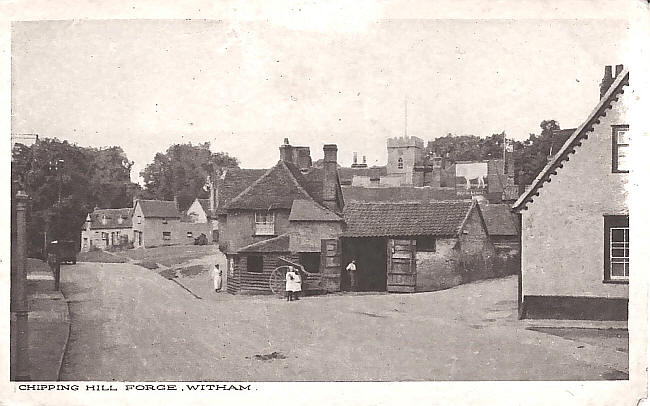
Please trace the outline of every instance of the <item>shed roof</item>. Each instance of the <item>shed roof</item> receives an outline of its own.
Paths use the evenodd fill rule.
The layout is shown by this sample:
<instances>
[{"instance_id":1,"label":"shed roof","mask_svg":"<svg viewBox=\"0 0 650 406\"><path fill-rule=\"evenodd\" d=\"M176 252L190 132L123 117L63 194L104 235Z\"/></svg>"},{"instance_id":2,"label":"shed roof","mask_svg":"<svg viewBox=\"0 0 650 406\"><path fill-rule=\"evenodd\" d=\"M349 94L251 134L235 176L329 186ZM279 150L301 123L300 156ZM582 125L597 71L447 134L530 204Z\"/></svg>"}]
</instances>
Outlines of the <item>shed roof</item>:
<instances>
[{"instance_id":1,"label":"shed roof","mask_svg":"<svg viewBox=\"0 0 650 406\"><path fill-rule=\"evenodd\" d=\"M312 200L294 200L292 206L289 218L290 221L343 221L342 217L330 210L318 204Z\"/></svg>"},{"instance_id":2,"label":"shed roof","mask_svg":"<svg viewBox=\"0 0 650 406\"><path fill-rule=\"evenodd\" d=\"M346 205L344 212L344 218L348 227L343 235L347 237L411 236L423 235L444 236L455 236L460 232L466 219L472 209L476 206L474 202L468 201L438 201L434 202L404 203L350 203Z\"/></svg>"},{"instance_id":3,"label":"shed roof","mask_svg":"<svg viewBox=\"0 0 650 406\"><path fill-rule=\"evenodd\" d=\"M182 216L178 210L174 201L152 200L137 200L137 205L140 205L142 211L145 218L179 218Z\"/></svg>"},{"instance_id":4,"label":"shed roof","mask_svg":"<svg viewBox=\"0 0 650 406\"><path fill-rule=\"evenodd\" d=\"M557 173L557 169L561 167L563 162L568 159L569 154L574 153L576 148L580 145L580 141L586 138L590 132L594 131L594 125L599 124L599 118L605 115L607 110L618 97L624 91L623 87L629 85L629 72L626 68L618 76L582 125L577 128L551 160L542 170L532 183L530 188L523 193L512 206L513 209L518 210L526 209L527 204L532 202L535 196L539 195L541 189L546 182L550 182L550 178Z\"/></svg>"},{"instance_id":5,"label":"shed roof","mask_svg":"<svg viewBox=\"0 0 650 406\"><path fill-rule=\"evenodd\" d=\"M480 204L480 207L487 229L489 236L518 236L518 229L516 225L516 219L515 214L511 212L509 205L505 204Z\"/></svg>"},{"instance_id":6,"label":"shed roof","mask_svg":"<svg viewBox=\"0 0 650 406\"><path fill-rule=\"evenodd\" d=\"M113 229L132 228L132 208L118 208L116 209L96 209L91 213L89 215L91 222L91 229ZM120 224L120 218L122 219ZM105 221L101 220L105 218Z\"/></svg>"},{"instance_id":7,"label":"shed roof","mask_svg":"<svg viewBox=\"0 0 650 406\"><path fill-rule=\"evenodd\" d=\"M290 252L289 246L290 242L290 233L286 233L279 236L251 244L241 248L238 252L241 253L253 253L276 252Z\"/></svg>"}]
</instances>

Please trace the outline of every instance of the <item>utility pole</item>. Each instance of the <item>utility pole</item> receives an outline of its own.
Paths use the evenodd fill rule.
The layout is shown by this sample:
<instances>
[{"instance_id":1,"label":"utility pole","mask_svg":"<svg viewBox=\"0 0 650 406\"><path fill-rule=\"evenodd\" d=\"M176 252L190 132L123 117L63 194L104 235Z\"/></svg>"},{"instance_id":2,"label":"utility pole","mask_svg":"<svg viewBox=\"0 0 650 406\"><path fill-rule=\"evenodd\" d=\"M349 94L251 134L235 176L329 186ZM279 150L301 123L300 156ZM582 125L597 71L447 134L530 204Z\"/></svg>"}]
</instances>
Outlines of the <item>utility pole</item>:
<instances>
[{"instance_id":1,"label":"utility pole","mask_svg":"<svg viewBox=\"0 0 650 406\"><path fill-rule=\"evenodd\" d=\"M405 119L404 128L404 136L406 139L407 135L407 96L405 96L404 103L405 114L404 119Z\"/></svg>"},{"instance_id":2,"label":"utility pole","mask_svg":"<svg viewBox=\"0 0 650 406\"><path fill-rule=\"evenodd\" d=\"M55 164L55 168L57 173L58 183L58 201L59 205L61 203L62 185L62 175L60 171L60 166L63 166L64 160L62 159L58 159Z\"/></svg>"},{"instance_id":3,"label":"utility pole","mask_svg":"<svg viewBox=\"0 0 650 406\"><path fill-rule=\"evenodd\" d=\"M23 191L18 191L16 195L16 241L15 250L12 255L11 290L11 315L12 322L15 320L12 330L13 330L15 339L15 364L11 376L11 380L16 381L30 381L30 364L28 340L28 305L26 287L26 258L27 254L26 245L26 211L28 199L28 195Z\"/></svg>"}]
</instances>

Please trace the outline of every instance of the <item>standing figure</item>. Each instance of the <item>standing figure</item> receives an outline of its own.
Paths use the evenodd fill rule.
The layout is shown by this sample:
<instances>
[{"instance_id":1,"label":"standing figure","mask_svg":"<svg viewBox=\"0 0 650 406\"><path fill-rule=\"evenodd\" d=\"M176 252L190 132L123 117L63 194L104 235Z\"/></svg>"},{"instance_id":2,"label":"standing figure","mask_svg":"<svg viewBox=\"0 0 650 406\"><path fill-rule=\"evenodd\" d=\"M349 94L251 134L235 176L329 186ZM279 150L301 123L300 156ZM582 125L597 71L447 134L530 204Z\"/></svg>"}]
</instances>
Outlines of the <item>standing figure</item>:
<instances>
[{"instance_id":1,"label":"standing figure","mask_svg":"<svg viewBox=\"0 0 650 406\"><path fill-rule=\"evenodd\" d=\"M215 264L213 269L212 271L213 285L215 292L219 292L222 288L222 272L220 269L219 264Z\"/></svg>"},{"instance_id":2,"label":"standing figure","mask_svg":"<svg viewBox=\"0 0 650 406\"><path fill-rule=\"evenodd\" d=\"M302 279L300 271L297 269L292 267L295 275L295 278L293 282L294 286L293 287L293 299L295 300L299 300L299 296L302 290Z\"/></svg>"},{"instance_id":3,"label":"standing figure","mask_svg":"<svg viewBox=\"0 0 650 406\"><path fill-rule=\"evenodd\" d=\"M348 271L350 278L351 287L351 291L357 291L358 289L358 278L356 264L356 260L353 260L347 265L346 270Z\"/></svg>"},{"instance_id":4,"label":"standing figure","mask_svg":"<svg viewBox=\"0 0 650 406\"><path fill-rule=\"evenodd\" d=\"M58 241L52 241L50 244L50 248L47 255L47 262L50 268L53 273L54 279L54 289L59 291L60 283L60 258Z\"/></svg>"},{"instance_id":5,"label":"standing figure","mask_svg":"<svg viewBox=\"0 0 650 406\"><path fill-rule=\"evenodd\" d=\"M289 267L288 271L286 272L285 279L285 289L287 297L287 301L292 301L293 299L293 292L295 284L295 282L294 282L297 277L293 267Z\"/></svg>"}]
</instances>

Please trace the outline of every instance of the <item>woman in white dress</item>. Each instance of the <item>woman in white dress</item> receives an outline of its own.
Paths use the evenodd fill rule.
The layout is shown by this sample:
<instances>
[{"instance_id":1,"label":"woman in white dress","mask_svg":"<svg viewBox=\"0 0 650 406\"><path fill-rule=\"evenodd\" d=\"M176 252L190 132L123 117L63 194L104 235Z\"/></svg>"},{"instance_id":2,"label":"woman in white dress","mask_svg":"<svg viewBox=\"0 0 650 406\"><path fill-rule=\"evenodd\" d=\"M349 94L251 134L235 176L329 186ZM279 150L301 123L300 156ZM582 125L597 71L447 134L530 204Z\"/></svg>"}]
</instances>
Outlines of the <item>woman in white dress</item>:
<instances>
[{"instance_id":1,"label":"woman in white dress","mask_svg":"<svg viewBox=\"0 0 650 406\"><path fill-rule=\"evenodd\" d=\"M285 288L287 296L287 301L298 300L298 294L301 290L301 278L299 272L298 273L294 267L289 267L285 277Z\"/></svg>"},{"instance_id":2,"label":"woman in white dress","mask_svg":"<svg viewBox=\"0 0 650 406\"><path fill-rule=\"evenodd\" d=\"M222 272L220 269L219 264L215 264L213 269L212 272L213 285L215 292L219 292L222 288Z\"/></svg>"}]
</instances>

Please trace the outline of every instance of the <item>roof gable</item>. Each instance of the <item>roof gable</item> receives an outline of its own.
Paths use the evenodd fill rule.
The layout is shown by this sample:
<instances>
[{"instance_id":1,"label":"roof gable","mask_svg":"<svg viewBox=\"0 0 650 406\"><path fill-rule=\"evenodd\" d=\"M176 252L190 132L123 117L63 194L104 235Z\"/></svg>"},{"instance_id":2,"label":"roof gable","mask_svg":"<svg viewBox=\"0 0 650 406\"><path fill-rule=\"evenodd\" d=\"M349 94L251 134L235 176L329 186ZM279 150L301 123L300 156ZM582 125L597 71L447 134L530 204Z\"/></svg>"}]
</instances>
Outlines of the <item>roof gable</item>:
<instances>
[{"instance_id":1,"label":"roof gable","mask_svg":"<svg viewBox=\"0 0 650 406\"><path fill-rule=\"evenodd\" d=\"M542 170L535 179L528 190L521 195L513 205L512 208L517 211L527 209L526 205L533 202L534 197L539 195L541 189L546 182L550 182L551 176L557 174L556 169L563 167L562 163L566 160L571 153L575 153L575 148L580 146L580 141L586 138L589 132L594 131L594 125L599 123L599 118L605 115L610 108L613 102L618 100L618 96L625 91L623 87L629 85L629 71L624 69L614 81L608 90L583 124L577 128L551 160Z\"/></svg>"},{"instance_id":2,"label":"roof gable","mask_svg":"<svg viewBox=\"0 0 650 406\"><path fill-rule=\"evenodd\" d=\"M180 218L181 216L178 210L174 201L152 200L137 200L137 205L139 205L143 215L146 218Z\"/></svg>"},{"instance_id":3,"label":"roof gable","mask_svg":"<svg viewBox=\"0 0 650 406\"><path fill-rule=\"evenodd\" d=\"M351 237L406 236L428 235L439 236L456 236L462 228L471 211L475 207L475 203L470 201L436 201L438 202L394 203L351 203L345 206L344 217L347 227L344 236Z\"/></svg>"},{"instance_id":4,"label":"roof gable","mask_svg":"<svg viewBox=\"0 0 650 406\"><path fill-rule=\"evenodd\" d=\"M282 208L287 209L291 209L294 200L314 200L312 196L307 192L307 181L297 168L287 162L279 161L275 166L270 169L230 201L226 205L226 209L276 209Z\"/></svg>"},{"instance_id":5,"label":"roof gable","mask_svg":"<svg viewBox=\"0 0 650 406\"><path fill-rule=\"evenodd\" d=\"M227 168L216 180L216 186L218 191L216 204L217 208L217 213L222 212L225 206L236 196L267 172L267 169L251 169Z\"/></svg>"}]
</instances>

